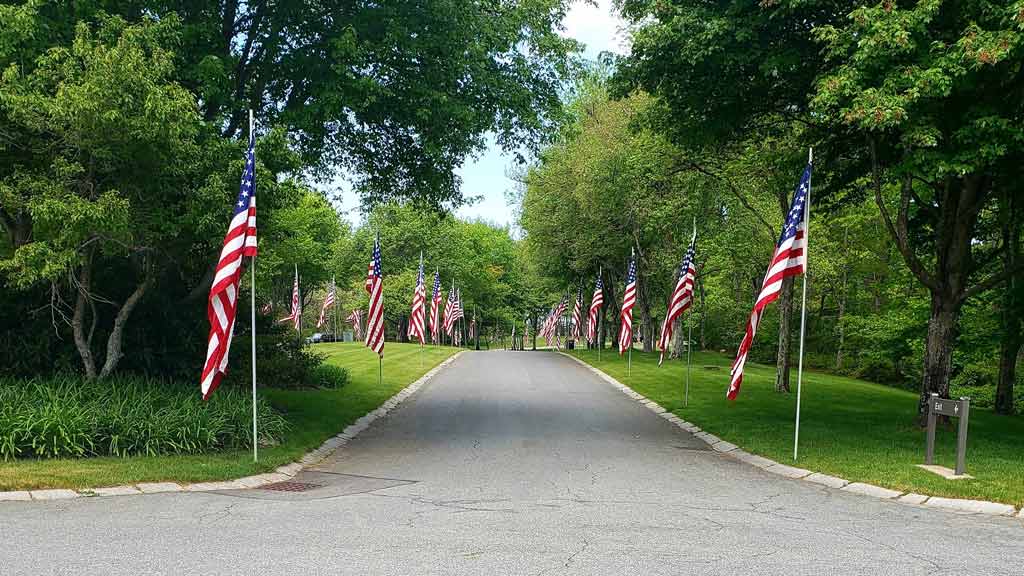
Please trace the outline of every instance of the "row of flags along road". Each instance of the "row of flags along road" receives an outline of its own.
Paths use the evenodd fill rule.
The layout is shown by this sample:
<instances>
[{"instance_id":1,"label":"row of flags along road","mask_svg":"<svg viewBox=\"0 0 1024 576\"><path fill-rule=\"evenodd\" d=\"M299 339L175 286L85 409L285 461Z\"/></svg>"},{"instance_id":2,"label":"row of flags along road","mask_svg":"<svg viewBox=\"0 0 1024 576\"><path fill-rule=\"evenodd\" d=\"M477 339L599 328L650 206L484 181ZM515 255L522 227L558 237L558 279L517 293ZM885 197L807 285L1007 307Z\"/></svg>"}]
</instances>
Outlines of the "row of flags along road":
<instances>
[{"instance_id":1,"label":"row of flags along road","mask_svg":"<svg viewBox=\"0 0 1024 576\"><path fill-rule=\"evenodd\" d=\"M203 398L208 399L227 371L230 346L235 325L239 292L245 257L249 257L255 286L255 261L257 254L255 163L255 137L250 113L250 132L239 192L217 264L207 303L207 314L210 324L207 352L200 380ZM779 297L784 278L804 275L803 308L806 299L807 239L813 155L810 151L807 164L798 184L732 367L726 397L735 401L740 391L747 357L765 308ZM422 252L411 307L408 335L425 345L428 331L433 342L438 344L441 328L450 337L459 338L454 324L464 316L460 293L453 280L444 310L443 325L439 325L439 306L442 296L439 272L435 270L429 316L427 320L423 257ZM660 366L672 337L673 324L692 304L696 274L696 226L677 273L675 286L670 295L658 342ZM380 238L375 237L364 286L369 298L364 345L383 358L384 338L384 306ZM632 349L633 320L632 313L637 294L637 260L635 250L629 260L620 315L618 347L620 355ZM587 315L586 339L592 345L597 343L601 308L604 304L602 269L598 273ZM558 326L567 306L568 294L549 313L537 334L560 347ZM296 330L300 330L302 309L298 270L296 265L292 294L290 314L279 321L292 321ZM579 288L572 309L571 337L578 342L582 336L583 308L582 287ZM333 279L321 309L317 327L323 326L327 311L336 304L336 286ZM802 368L804 322L802 313L797 402L797 435L799 430L799 409ZM362 311L355 310L347 317L358 337L362 322ZM253 395L255 404L255 311L253 307ZM470 327L471 333L476 330L475 319ZM529 325L526 321L524 335L529 333Z\"/></svg>"}]
</instances>

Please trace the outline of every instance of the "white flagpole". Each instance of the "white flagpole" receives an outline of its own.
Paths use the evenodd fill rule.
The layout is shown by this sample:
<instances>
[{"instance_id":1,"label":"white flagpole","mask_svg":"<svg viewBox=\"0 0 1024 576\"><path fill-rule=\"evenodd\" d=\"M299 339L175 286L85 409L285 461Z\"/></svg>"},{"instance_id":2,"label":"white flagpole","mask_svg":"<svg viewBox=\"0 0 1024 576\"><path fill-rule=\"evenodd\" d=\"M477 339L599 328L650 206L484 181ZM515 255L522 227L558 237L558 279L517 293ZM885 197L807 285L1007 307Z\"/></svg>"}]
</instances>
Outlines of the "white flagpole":
<instances>
[{"instance_id":1,"label":"white flagpole","mask_svg":"<svg viewBox=\"0 0 1024 576\"><path fill-rule=\"evenodd\" d=\"M803 272L800 339L798 365L797 392L795 424L793 458L795 462L798 457L799 429L800 425L802 379L802 370L804 350L806 315L806 303L809 261L809 220L811 189L811 180L809 176L804 209L804 247L803 251L805 263ZM809 147L808 164L813 165L813 149Z\"/></svg>"},{"instance_id":2,"label":"white flagpole","mask_svg":"<svg viewBox=\"0 0 1024 576\"><path fill-rule=\"evenodd\" d=\"M258 462L257 407L256 382L256 302L255 298L256 286L256 258L254 254L251 259L251 348L252 382L252 414L253 436L253 456L254 462ZM250 138L253 138L254 122L253 112L250 108L249 115L249 130ZM253 168L253 180L255 180L255 165Z\"/></svg>"},{"instance_id":3,"label":"white flagpole","mask_svg":"<svg viewBox=\"0 0 1024 576\"><path fill-rule=\"evenodd\" d=\"M684 407L688 407L688 396L691 374L692 340L692 312L695 286L692 287L690 296L691 300L690 305L691 311L687 319L688 326L687 349L687 357L686 376L684 396ZM690 245L694 246L696 235L696 222L694 216L693 223L694 230ZM696 270L695 264L691 261L690 264ZM697 281L695 277L694 284Z\"/></svg>"},{"instance_id":4,"label":"white flagpole","mask_svg":"<svg viewBox=\"0 0 1024 576\"><path fill-rule=\"evenodd\" d=\"M631 322L631 331L630 336L627 343L628 347L627 358L627 378L631 377L631 355L633 347L632 336L632 320ZM630 266L635 268L635 249L631 249L631 261ZM634 277L634 284L637 284L637 279ZM636 285L635 290L636 292Z\"/></svg>"}]
</instances>

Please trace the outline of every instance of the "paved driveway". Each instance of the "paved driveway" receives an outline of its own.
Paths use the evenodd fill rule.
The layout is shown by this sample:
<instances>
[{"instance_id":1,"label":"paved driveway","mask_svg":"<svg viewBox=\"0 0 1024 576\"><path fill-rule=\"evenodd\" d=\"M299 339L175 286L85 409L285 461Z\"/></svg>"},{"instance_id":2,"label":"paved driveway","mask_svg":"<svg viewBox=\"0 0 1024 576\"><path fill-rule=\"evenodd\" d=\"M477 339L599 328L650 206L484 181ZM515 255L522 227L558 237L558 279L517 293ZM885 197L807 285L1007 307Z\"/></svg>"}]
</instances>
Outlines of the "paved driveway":
<instances>
[{"instance_id":1,"label":"paved driveway","mask_svg":"<svg viewBox=\"0 0 1024 576\"><path fill-rule=\"evenodd\" d=\"M322 487L294 495L259 490L205 494L181 493L0 505L0 574L176 574L310 574L483 575L598 574L616 575L723 574L789 575L1024 574L1024 523L1016 519L963 515L883 501L778 477L720 454L629 399L569 359L551 353L494 351L463 354L455 363L333 457L297 479Z\"/></svg>"}]
</instances>

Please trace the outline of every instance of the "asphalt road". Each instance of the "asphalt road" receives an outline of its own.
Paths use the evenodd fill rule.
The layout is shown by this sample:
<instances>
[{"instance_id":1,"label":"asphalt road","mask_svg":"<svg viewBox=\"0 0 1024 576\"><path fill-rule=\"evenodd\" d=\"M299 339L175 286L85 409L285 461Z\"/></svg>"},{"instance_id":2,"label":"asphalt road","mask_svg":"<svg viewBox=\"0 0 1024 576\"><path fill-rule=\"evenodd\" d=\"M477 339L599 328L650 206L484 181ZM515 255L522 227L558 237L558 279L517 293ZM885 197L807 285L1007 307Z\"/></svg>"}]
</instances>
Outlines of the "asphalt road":
<instances>
[{"instance_id":1,"label":"asphalt road","mask_svg":"<svg viewBox=\"0 0 1024 576\"><path fill-rule=\"evenodd\" d=\"M629 399L570 360L550 353L493 351L466 354L391 413L321 465L297 479L323 486L301 494L273 494L260 490L225 493L178 493L46 502L4 503L0 508L0 574L204 575L237 574L553 575L559 574L656 575L666 574L782 575L1024 574L1024 523L1016 519L964 515L883 501L775 476L707 449L705 445Z\"/></svg>"}]
</instances>

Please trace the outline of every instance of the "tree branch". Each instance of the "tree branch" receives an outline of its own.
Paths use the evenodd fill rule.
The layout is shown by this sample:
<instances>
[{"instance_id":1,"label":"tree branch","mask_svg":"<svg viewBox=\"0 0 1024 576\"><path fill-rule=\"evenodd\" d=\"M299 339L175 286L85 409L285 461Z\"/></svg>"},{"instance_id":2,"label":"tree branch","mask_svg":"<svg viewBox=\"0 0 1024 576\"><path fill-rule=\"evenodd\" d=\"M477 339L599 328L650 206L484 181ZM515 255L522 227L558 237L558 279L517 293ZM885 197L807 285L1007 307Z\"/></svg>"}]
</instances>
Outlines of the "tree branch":
<instances>
[{"instance_id":1,"label":"tree branch","mask_svg":"<svg viewBox=\"0 0 1024 576\"><path fill-rule=\"evenodd\" d=\"M905 179L901 191L901 202L895 226L882 196L882 189L880 173L878 165L876 147L874 138L869 137L869 143L876 203L881 213L883 220L890 234L894 238L897 247L911 271L927 287L933 291L938 291L938 286L931 275L924 267L909 245L907 238L907 209L910 198L910 191L907 186L913 186L908 177Z\"/></svg>"}]
</instances>

